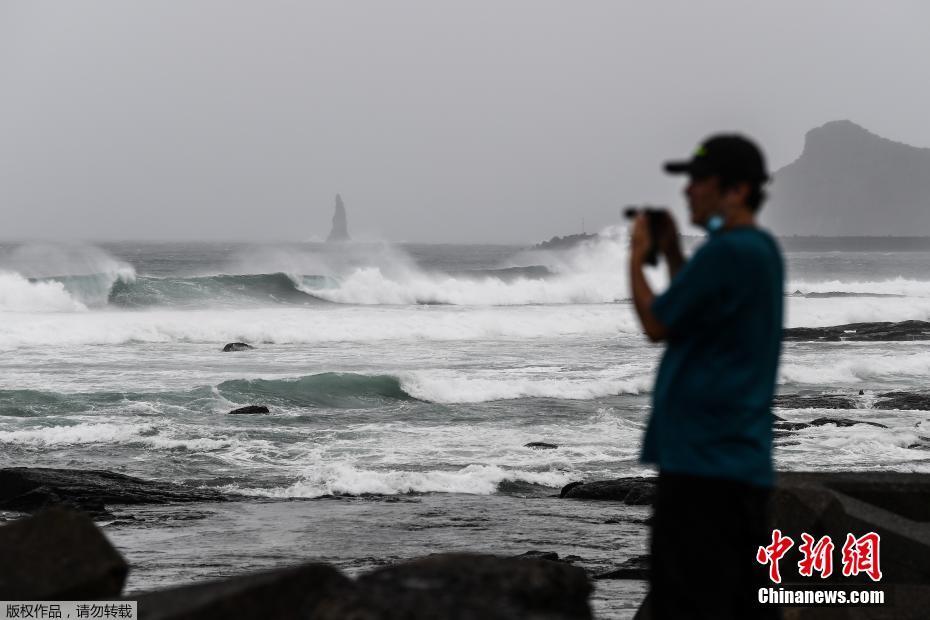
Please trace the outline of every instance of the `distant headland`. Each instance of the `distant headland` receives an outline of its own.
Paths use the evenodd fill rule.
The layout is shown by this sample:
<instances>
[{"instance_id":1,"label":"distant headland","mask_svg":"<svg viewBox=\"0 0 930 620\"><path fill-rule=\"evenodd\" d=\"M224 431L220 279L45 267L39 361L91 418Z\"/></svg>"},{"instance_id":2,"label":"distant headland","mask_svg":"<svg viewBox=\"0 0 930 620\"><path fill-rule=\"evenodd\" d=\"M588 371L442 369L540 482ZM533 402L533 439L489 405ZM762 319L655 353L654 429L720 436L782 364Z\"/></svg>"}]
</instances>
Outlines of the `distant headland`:
<instances>
[{"instance_id":1,"label":"distant headland","mask_svg":"<svg viewBox=\"0 0 930 620\"><path fill-rule=\"evenodd\" d=\"M802 153L798 159L774 173L774 180L769 189L770 199L761 212L762 223L780 235L829 236L905 236L930 235L930 148L920 148L883 138L848 120L838 120L808 131Z\"/></svg>"}]
</instances>

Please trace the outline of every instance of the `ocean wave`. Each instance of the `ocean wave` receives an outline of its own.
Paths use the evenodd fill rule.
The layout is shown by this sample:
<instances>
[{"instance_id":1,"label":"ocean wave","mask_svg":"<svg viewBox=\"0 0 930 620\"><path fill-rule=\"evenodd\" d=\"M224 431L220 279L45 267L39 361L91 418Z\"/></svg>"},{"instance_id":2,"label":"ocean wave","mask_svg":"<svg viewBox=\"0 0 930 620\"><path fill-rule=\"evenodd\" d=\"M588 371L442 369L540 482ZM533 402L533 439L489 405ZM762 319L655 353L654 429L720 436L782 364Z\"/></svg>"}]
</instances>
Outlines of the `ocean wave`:
<instances>
[{"instance_id":1,"label":"ocean wave","mask_svg":"<svg viewBox=\"0 0 930 620\"><path fill-rule=\"evenodd\" d=\"M903 349L897 346L891 351L873 351L870 345L847 347L819 348L814 351L785 357L779 373L780 383L817 385L858 384L873 382L895 383L904 380L921 380L930 375L930 352L920 349Z\"/></svg>"},{"instance_id":2,"label":"ocean wave","mask_svg":"<svg viewBox=\"0 0 930 620\"><path fill-rule=\"evenodd\" d=\"M474 403L525 398L545 398L575 400L588 400L620 394L638 394L650 390L653 378L649 372L630 378L618 378L619 368L594 373L590 376L581 376L577 373L560 378L534 377L513 373L490 372L481 374L464 374L446 371L423 371L406 374L402 382L403 389L412 396L420 400L445 404Z\"/></svg>"},{"instance_id":3,"label":"ocean wave","mask_svg":"<svg viewBox=\"0 0 930 620\"><path fill-rule=\"evenodd\" d=\"M792 280L786 284L786 293L816 297L821 296L880 296L930 297L930 280L917 280L900 277L882 280L819 280L815 281L803 280Z\"/></svg>"},{"instance_id":4,"label":"ocean wave","mask_svg":"<svg viewBox=\"0 0 930 620\"><path fill-rule=\"evenodd\" d=\"M131 280L117 280L108 293L108 302L114 306L132 308L155 306L197 307L254 302L300 304L321 303L320 298L301 289L308 281L322 288L333 285L331 279L321 276L293 276L283 273L219 275L180 278L176 277L137 277Z\"/></svg>"},{"instance_id":5,"label":"ocean wave","mask_svg":"<svg viewBox=\"0 0 930 620\"><path fill-rule=\"evenodd\" d=\"M0 311L17 312L77 312L87 310L87 306L70 294L62 282L54 281L31 281L18 273L0 272Z\"/></svg>"},{"instance_id":6,"label":"ocean wave","mask_svg":"<svg viewBox=\"0 0 930 620\"><path fill-rule=\"evenodd\" d=\"M72 314L24 313L6 315L0 323L0 351L27 346L66 346L141 343L205 343L221 348L225 343L239 341L257 344L310 344L344 342L448 342L508 339L584 337L607 338L621 333L638 334L637 321L628 307L612 305L567 306L557 308L535 306L484 308L430 307L336 307L323 304L306 307L207 309L155 309L144 312L109 311Z\"/></svg>"},{"instance_id":7,"label":"ocean wave","mask_svg":"<svg viewBox=\"0 0 930 620\"><path fill-rule=\"evenodd\" d=\"M495 493L502 482L523 482L556 488L568 483L572 477L569 473L561 471L550 471L542 472L508 469L493 465L470 465L454 470L429 470L425 471L362 469L350 463L335 463L325 465L290 485L272 488L243 487L239 485L230 485L220 488L226 491L245 495L276 498L313 498L332 495L392 495L412 493L459 493L485 495Z\"/></svg>"},{"instance_id":8,"label":"ocean wave","mask_svg":"<svg viewBox=\"0 0 930 620\"><path fill-rule=\"evenodd\" d=\"M296 407L319 407L338 408L377 407L389 401L414 400L403 388L398 378L390 375L367 375L352 373L322 373L291 379L280 379L230 380L219 384L216 389L220 396L230 402L239 403L259 401L271 405L277 404Z\"/></svg>"}]
</instances>

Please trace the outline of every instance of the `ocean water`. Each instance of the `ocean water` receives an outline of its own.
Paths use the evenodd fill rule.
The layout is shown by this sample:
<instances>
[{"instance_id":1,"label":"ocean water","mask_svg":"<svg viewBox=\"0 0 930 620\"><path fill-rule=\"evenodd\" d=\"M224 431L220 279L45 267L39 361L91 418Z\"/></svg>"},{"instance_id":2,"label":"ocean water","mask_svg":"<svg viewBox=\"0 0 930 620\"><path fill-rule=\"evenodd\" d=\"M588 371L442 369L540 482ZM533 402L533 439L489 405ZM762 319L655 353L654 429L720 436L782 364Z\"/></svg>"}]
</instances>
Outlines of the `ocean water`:
<instances>
[{"instance_id":1,"label":"ocean water","mask_svg":"<svg viewBox=\"0 0 930 620\"><path fill-rule=\"evenodd\" d=\"M514 246L381 244L114 243L91 245L7 244L0 248L0 465L92 468L225 490L252 498L229 504L133 508L130 518L107 525L107 532L133 565L128 588L135 591L310 559L325 559L352 573L407 557L450 549L517 554L535 548L574 556L581 567L605 570L646 550L646 509L552 499L566 482L652 473L636 461L660 349L643 338L627 296L625 235L619 228L572 249L544 252ZM776 441L778 469L930 471L930 412L874 410L875 395L891 390L922 391L930 377L930 343L786 343L779 373L779 392L854 394L859 404L856 410L778 410L789 421L836 415L886 424L807 428ZM787 324L811 327L866 321L930 320L930 239L782 239L788 266ZM642 582L600 582L593 602L600 618L629 618L646 589ZM249 404L268 405L269 415L227 415L230 410ZM223 353L223 345L237 340L253 344L252 351ZM554 451L526 448L532 440L555 443ZM665 286L664 274L655 272L654 285Z\"/></svg>"}]
</instances>

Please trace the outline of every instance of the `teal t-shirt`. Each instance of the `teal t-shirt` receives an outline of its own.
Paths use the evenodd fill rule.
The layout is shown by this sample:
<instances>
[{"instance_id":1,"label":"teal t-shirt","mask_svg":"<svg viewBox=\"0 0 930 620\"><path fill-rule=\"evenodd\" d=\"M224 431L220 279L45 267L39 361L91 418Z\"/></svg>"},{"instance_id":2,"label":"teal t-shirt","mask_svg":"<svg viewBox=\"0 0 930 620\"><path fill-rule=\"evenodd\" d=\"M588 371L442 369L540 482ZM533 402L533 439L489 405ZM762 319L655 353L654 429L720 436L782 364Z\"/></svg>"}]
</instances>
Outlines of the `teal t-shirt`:
<instances>
[{"instance_id":1,"label":"teal t-shirt","mask_svg":"<svg viewBox=\"0 0 930 620\"><path fill-rule=\"evenodd\" d=\"M771 406L782 339L784 270L780 249L772 236L756 227L722 230L711 235L677 273L666 292L654 299L652 311L668 331L668 344L659 369L653 395L653 408L644 439L642 462L657 464L661 471L737 480L760 486L773 486Z\"/></svg>"}]
</instances>

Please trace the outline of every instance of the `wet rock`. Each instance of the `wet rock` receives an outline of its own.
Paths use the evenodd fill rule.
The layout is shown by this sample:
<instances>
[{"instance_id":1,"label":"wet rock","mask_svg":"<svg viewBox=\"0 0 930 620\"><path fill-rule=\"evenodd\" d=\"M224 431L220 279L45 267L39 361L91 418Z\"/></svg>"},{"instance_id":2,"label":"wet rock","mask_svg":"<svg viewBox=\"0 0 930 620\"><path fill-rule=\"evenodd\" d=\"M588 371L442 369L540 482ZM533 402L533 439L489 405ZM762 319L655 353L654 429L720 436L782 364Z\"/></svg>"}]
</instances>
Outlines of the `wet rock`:
<instances>
[{"instance_id":1,"label":"wet rock","mask_svg":"<svg viewBox=\"0 0 930 620\"><path fill-rule=\"evenodd\" d=\"M554 561L560 561L558 553L545 551L531 550L513 557L528 559L529 558L540 559Z\"/></svg>"},{"instance_id":2,"label":"wet rock","mask_svg":"<svg viewBox=\"0 0 930 620\"><path fill-rule=\"evenodd\" d=\"M17 520L0 527L0 600L85 600L99 598L114 598L120 595L128 570L126 563L88 516L69 510L54 508L30 517Z\"/></svg>"},{"instance_id":3,"label":"wet rock","mask_svg":"<svg viewBox=\"0 0 930 620\"><path fill-rule=\"evenodd\" d=\"M82 512L95 519L102 519L113 518L112 514L108 511L103 503L89 498L85 500L77 501L67 497L63 497L57 493L55 489L45 486L40 486L16 496L0 499L0 509L26 513L35 513L48 508L56 507L67 508Z\"/></svg>"},{"instance_id":4,"label":"wet rock","mask_svg":"<svg viewBox=\"0 0 930 620\"><path fill-rule=\"evenodd\" d=\"M790 341L897 341L926 340L930 339L930 322L913 320L898 322L877 322L857 323L826 327L807 328L803 327L784 329L782 339Z\"/></svg>"},{"instance_id":5,"label":"wet rock","mask_svg":"<svg viewBox=\"0 0 930 620\"><path fill-rule=\"evenodd\" d=\"M781 408L804 409L813 408L836 409L852 409L856 408L856 403L851 397L825 394L817 395L785 394L775 396L773 400L773 406Z\"/></svg>"},{"instance_id":6,"label":"wet rock","mask_svg":"<svg viewBox=\"0 0 930 620\"><path fill-rule=\"evenodd\" d=\"M536 449L557 449L559 445L543 442L531 442L523 445L526 447Z\"/></svg>"},{"instance_id":7,"label":"wet rock","mask_svg":"<svg viewBox=\"0 0 930 620\"><path fill-rule=\"evenodd\" d=\"M350 618L361 620L422 620L440 618L454 618L462 620L514 620L532 618L555 620L590 619L591 613L588 603L591 585L583 569L568 564L540 559L508 558L476 554L438 554L379 569L359 577L356 592L327 601L318 608L313 618L320 620L332 620Z\"/></svg>"},{"instance_id":8,"label":"wet rock","mask_svg":"<svg viewBox=\"0 0 930 620\"><path fill-rule=\"evenodd\" d=\"M845 418L822 417L811 421L810 426L821 426L829 424L834 424L839 427L849 427L859 424L863 424L881 428L888 428L887 426L879 423L863 420L856 420Z\"/></svg>"},{"instance_id":9,"label":"wet rock","mask_svg":"<svg viewBox=\"0 0 930 620\"><path fill-rule=\"evenodd\" d=\"M258 405L249 405L244 407L238 408L227 413L230 414L265 414L270 413L268 406Z\"/></svg>"},{"instance_id":10,"label":"wet rock","mask_svg":"<svg viewBox=\"0 0 930 620\"><path fill-rule=\"evenodd\" d=\"M833 424L839 427L849 427L859 424L863 424L881 428L889 428L885 425L875 422L845 418L821 417L808 422L776 422L773 426L776 437L784 436L785 432L790 431L794 431L815 426L821 426Z\"/></svg>"},{"instance_id":11,"label":"wet rock","mask_svg":"<svg viewBox=\"0 0 930 620\"><path fill-rule=\"evenodd\" d=\"M561 498L622 501L627 504L636 505L650 505L654 500L656 478L632 477L613 480L599 481L587 483L571 483L562 489Z\"/></svg>"},{"instance_id":12,"label":"wet rock","mask_svg":"<svg viewBox=\"0 0 930 620\"><path fill-rule=\"evenodd\" d=\"M612 570L594 576L595 580L610 579L624 579L649 580L650 560L650 556L647 554L628 559L616 568Z\"/></svg>"},{"instance_id":13,"label":"wet rock","mask_svg":"<svg viewBox=\"0 0 930 620\"><path fill-rule=\"evenodd\" d=\"M909 392L886 392L878 395L878 399L874 405L875 409L890 410L894 409L903 410L930 410L930 394L915 393Z\"/></svg>"},{"instance_id":14,"label":"wet rock","mask_svg":"<svg viewBox=\"0 0 930 620\"><path fill-rule=\"evenodd\" d=\"M223 352L236 352L240 351L253 350L255 347L243 342L232 342L234 343L229 343L224 346Z\"/></svg>"},{"instance_id":15,"label":"wet rock","mask_svg":"<svg viewBox=\"0 0 930 620\"><path fill-rule=\"evenodd\" d=\"M279 569L222 580L179 587L132 596L138 602L140 615L148 620L175 620L201 618L288 620L295 618L317 618L316 609L326 598L338 598L343 592L355 588L351 581L331 565L313 563Z\"/></svg>"},{"instance_id":16,"label":"wet rock","mask_svg":"<svg viewBox=\"0 0 930 620\"><path fill-rule=\"evenodd\" d=\"M228 497L214 491L188 488L178 485L149 481L108 471L43 468L1 468L0 473L0 509L33 512L51 505L62 505L78 508L92 515L107 515L105 504L162 504L176 502L225 501Z\"/></svg>"}]
</instances>

